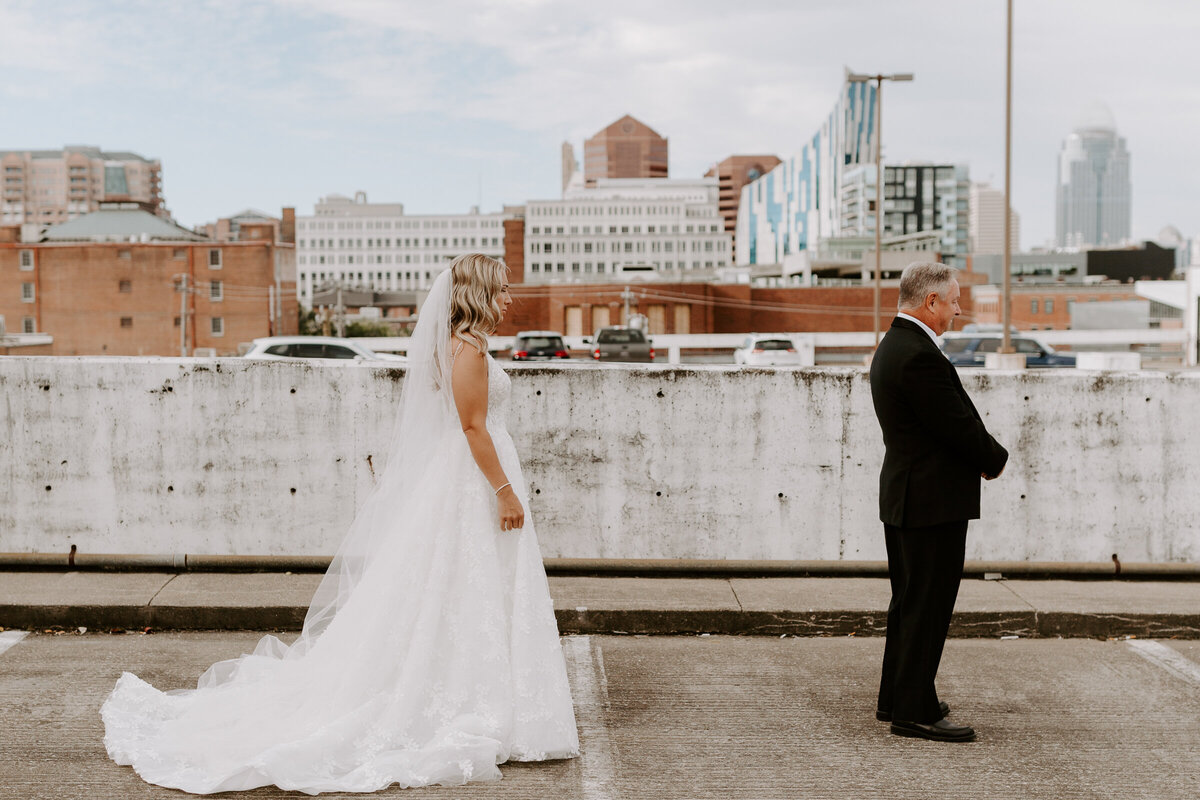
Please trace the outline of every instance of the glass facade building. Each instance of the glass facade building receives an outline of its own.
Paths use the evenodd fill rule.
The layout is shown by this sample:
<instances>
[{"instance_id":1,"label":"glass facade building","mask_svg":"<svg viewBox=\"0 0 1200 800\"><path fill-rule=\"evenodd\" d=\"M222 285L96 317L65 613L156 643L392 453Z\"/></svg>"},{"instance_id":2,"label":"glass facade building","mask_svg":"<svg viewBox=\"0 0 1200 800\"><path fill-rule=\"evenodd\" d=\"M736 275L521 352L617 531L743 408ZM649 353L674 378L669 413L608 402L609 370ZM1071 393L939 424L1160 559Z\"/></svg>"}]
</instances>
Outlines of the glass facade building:
<instances>
[{"instance_id":1,"label":"glass facade building","mask_svg":"<svg viewBox=\"0 0 1200 800\"><path fill-rule=\"evenodd\" d=\"M873 163L876 143L875 90L874 84L846 82L843 86L837 102L818 130L803 146L801 150L755 181L743 187L738 211L736 260L739 265L782 263L787 256L794 256L815 247L823 239L838 236L841 228L841 188L845 171L863 163Z\"/></svg>"},{"instance_id":2,"label":"glass facade building","mask_svg":"<svg viewBox=\"0 0 1200 800\"><path fill-rule=\"evenodd\" d=\"M1092 103L1081 112L1074 131L1065 139L1059 158L1056 185L1056 244L1061 247L1078 247L1116 245L1129 240L1131 232L1131 203L1130 158L1124 139L1117 135L1115 122L1110 112L1102 103Z\"/></svg>"}]
</instances>

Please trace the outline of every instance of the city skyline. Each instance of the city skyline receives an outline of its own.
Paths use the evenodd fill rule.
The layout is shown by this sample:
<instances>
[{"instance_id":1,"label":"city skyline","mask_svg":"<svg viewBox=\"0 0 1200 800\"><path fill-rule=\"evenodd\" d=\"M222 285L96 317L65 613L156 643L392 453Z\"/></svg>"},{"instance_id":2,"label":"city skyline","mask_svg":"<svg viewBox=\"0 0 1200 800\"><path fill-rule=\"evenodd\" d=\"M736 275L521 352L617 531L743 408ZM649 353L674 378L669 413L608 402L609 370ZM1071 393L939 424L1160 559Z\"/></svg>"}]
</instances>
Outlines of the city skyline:
<instances>
[{"instance_id":1,"label":"city skyline","mask_svg":"<svg viewBox=\"0 0 1200 800\"><path fill-rule=\"evenodd\" d=\"M988 3L965 19L958 4L937 0L908 3L854 2L832 8L740 3L737 16L718 3L606 4L603 8L552 2L409 4L354 0L333 4L309 0L198 3L182 7L77 0L52 7L18 0L0 6L0 102L0 149L53 149L85 143L162 160L164 200L180 222L193 227L251 206L273 213L290 204L304 215L324 195L365 190L377 201L404 203L410 213L464 213L477 204L484 211L561 195L561 142L576 144L628 112L671 140L670 175L696 178L725 157L739 153L793 154L817 126L840 91L844 65L860 71L913 71L914 83L884 87L884 160L967 164L973 179L1001 186L1003 173L1004 2ZM1070 1L1043 8L1016 2L1014 80L1014 209L1022 216L1022 247L1040 246L1055 235L1053 164L1079 109L1097 97L1111 109L1132 156L1133 238L1152 238L1169 223L1190 238L1200 234L1200 211L1188 196L1185 176L1200 171L1200 157L1184 142L1200 116L1196 87L1177 65L1200 30L1200 11L1162 0L1138 6Z\"/></svg>"}]
</instances>

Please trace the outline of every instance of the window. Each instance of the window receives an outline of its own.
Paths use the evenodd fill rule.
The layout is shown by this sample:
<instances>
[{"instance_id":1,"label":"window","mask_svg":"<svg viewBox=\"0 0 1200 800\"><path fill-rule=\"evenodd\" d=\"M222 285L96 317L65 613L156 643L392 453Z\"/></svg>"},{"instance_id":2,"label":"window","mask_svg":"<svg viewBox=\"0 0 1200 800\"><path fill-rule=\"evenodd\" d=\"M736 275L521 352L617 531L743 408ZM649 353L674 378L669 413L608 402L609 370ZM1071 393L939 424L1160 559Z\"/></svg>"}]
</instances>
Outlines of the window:
<instances>
[{"instance_id":1,"label":"window","mask_svg":"<svg viewBox=\"0 0 1200 800\"><path fill-rule=\"evenodd\" d=\"M120 327L124 329L133 328L133 321L132 317L120 317Z\"/></svg>"},{"instance_id":2,"label":"window","mask_svg":"<svg viewBox=\"0 0 1200 800\"><path fill-rule=\"evenodd\" d=\"M172 258L175 260L186 260L186 250L183 248L173 248Z\"/></svg>"},{"instance_id":3,"label":"window","mask_svg":"<svg viewBox=\"0 0 1200 800\"><path fill-rule=\"evenodd\" d=\"M223 282L218 280L214 280L210 282L210 300L215 301L221 301L223 298Z\"/></svg>"},{"instance_id":4,"label":"window","mask_svg":"<svg viewBox=\"0 0 1200 800\"><path fill-rule=\"evenodd\" d=\"M220 269L222 266L222 251L218 249L210 249L208 256L208 265L210 269Z\"/></svg>"},{"instance_id":5,"label":"window","mask_svg":"<svg viewBox=\"0 0 1200 800\"><path fill-rule=\"evenodd\" d=\"M132 284L130 280L119 280L119 293L131 293L132 289Z\"/></svg>"},{"instance_id":6,"label":"window","mask_svg":"<svg viewBox=\"0 0 1200 800\"><path fill-rule=\"evenodd\" d=\"M26 334L31 334L36 332L36 320L32 317L24 317L22 321L22 331Z\"/></svg>"},{"instance_id":7,"label":"window","mask_svg":"<svg viewBox=\"0 0 1200 800\"><path fill-rule=\"evenodd\" d=\"M224 336L224 331L223 318L219 317L213 317L211 320L211 334L214 336Z\"/></svg>"},{"instance_id":8,"label":"window","mask_svg":"<svg viewBox=\"0 0 1200 800\"><path fill-rule=\"evenodd\" d=\"M34 267L33 251L29 250L21 250L19 257L19 267L21 271L31 271Z\"/></svg>"},{"instance_id":9,"label":"window","mask_svg":"<svg viewBox=\"0 0 1200 800\"><path fill-rule=\"evenodd\" d=\"M21 298L22 302L31 303L35 301L35 285L31 282L23 282L21 285Z\"/></svg>"},{"instance_id":10,"label":"window","mask_svg":"<svg viewBox=\"0 0 1200 800\"><path fill-rule=\"evenodd\" d=\"M175 316L174 319L173 323L175 328L179 328L181 325L181 319L179 316Z\"/></svg>"},{"instance_id":11,"label":"window","mask_svg":"<svg viewBox=\"0 0 1200 800\"><path fill-rule=\"evenodd\" d=\"M1054 313L1054 300L1051 298L1046 298L1043 302L1044 313L1048 315Z\"/></svg>"},{"instance_id":12,"label":"window","mask_svg":"<svg viewBox=\"0 0 1200 800\"><path fill-rule=\"evenodd\" d=\"M1030 300L1030 306L1031 314L1038 314L1039 310L1039 300L1035 298Z\"/></svg>"}]
</instances>

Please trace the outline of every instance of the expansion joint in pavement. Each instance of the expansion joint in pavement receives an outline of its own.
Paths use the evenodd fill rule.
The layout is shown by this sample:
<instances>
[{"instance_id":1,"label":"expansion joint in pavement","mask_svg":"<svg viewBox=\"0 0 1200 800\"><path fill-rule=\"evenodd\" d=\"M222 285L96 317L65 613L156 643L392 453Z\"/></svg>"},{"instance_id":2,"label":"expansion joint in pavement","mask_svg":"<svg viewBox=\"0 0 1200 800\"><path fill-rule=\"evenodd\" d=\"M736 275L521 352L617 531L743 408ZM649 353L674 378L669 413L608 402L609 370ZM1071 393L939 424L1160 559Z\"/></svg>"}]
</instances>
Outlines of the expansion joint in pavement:
<instances>
[{"instance_id":1,"label":"expansion joint in pavement","mask_svg":"<svg viewBox=\"0 0 1200 800\"><path fill-rule=\"evenodd\" d=\"M729 587L734 599L738 604L739 611L745 611L745 607L738 596L736 589L731 580L726 580L725 583Z\"/></svg>"},{"instance_id":2,"label":"expansion joint in pavement","mask_svg":"<svg viewBox=\"0 0 1200 800\"><path fill-rule=\"evenodd\" d=\"M179 576L178 574L172 574L155 592L146 604L147 607L152 606L157 598L167 586Z\"/></svg>"}]
</instances>

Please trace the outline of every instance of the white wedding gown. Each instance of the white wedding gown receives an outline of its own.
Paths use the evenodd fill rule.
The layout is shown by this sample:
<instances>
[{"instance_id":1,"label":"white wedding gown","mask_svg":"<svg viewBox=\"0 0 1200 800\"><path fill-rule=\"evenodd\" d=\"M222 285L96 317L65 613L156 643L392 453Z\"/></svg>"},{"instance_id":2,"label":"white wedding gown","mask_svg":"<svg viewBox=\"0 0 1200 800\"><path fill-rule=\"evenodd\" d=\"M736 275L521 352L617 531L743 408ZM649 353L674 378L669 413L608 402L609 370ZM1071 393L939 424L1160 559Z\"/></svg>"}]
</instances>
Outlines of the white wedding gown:
<instances>
[{"instance_id":1,"label":"white wedding gown","mask_svg":"<svg viewBox=\"0 0 1200 800\"><path fill-rule=\"evenodd\" d=\"M500 532L494 493L472 458L461 429L438 449L398 507L390 492L377 490L359 514L379 530L371 534L369 557L345 553L345 570L360 565L332 612L315 601L300 639L289 648L272 635L261 640L254 653L213 665L200 679L196 690L161 692L132 674L124 672L101 709L108 753L116 763L131 765L146 782L202 794L272 785L306 793L375 791L393 784L408 787L500 778L497 763L574 757L578 752L578 738L562 651L534 526L528 515L521 531ZM507 477L528 512L529 493L504 419L511 390L509 378L489 355L487 424ZM325 580L336 584L337 561Z\"/></svg>"}]
</instances>

